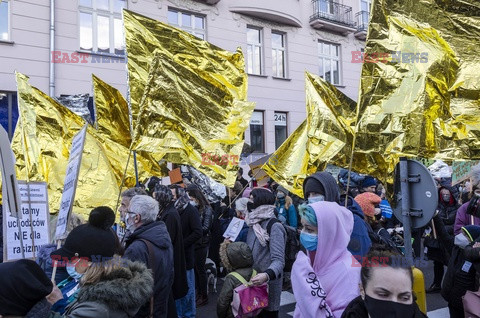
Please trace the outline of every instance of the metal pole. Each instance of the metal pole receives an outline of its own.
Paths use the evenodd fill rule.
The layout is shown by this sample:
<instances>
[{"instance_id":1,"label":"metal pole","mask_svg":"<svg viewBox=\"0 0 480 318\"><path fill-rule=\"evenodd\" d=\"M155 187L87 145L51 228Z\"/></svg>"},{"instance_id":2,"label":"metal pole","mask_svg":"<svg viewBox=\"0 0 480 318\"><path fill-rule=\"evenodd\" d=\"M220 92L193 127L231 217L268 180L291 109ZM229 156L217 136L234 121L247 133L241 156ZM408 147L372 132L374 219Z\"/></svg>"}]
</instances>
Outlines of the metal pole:
<instances>
[{"instance_id":1,"label":"metal pole","mask_svg":"<svg viewBox=\"0 0 480 318\"><path fill-rule=\"evenodd\" d=\"M409 183L408 178L408 162L405 157L401 157L399 165L400 171L401 190L402 200L401 199L402 205L402 210L404 233L404 240L405 254L408 264L411 265L413 264L412 250L411 233L410 207Z\"/></svg>"},{"instance_id":2,"label":"metal pole","mask_svg":"<svg viewBox=\"0 0 480 318\"><path fill-rule=\"evenodd\" d=\"M136 187L140 186L139 185L139 179L137 163L136 152L137 151L133 151L134 168L135 172L136 183Z\"/></svg>"},{"instance_id":3,"label":"metal pole","mask_svg":"<svg viewBox=\"0 0 480 318\"><path fill-rule=\"evenodd\" d=\"M53 55L55 48L55 0L50 0L50 48L49 75L49 93L51 98L55 97L55 64L53 60Z\"/></svg>"}]
</instances>

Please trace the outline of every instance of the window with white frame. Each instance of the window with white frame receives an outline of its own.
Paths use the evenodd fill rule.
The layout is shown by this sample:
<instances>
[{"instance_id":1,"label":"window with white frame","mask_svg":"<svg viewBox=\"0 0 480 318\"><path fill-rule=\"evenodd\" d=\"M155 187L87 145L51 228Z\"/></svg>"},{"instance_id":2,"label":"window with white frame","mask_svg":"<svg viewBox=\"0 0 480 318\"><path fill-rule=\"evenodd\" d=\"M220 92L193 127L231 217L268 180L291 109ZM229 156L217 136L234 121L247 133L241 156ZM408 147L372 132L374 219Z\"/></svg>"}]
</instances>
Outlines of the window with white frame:
<instances>
[{"instance_id":1,"label":"window with white frame","mask_svg":"<svg viewBox=\"0 0 480 318\"><path fill-rule=\"evenodd\" d=\"M287 138L287 113L283 112L276 112L274 113L275 133L275 149L278 149L283 143Z\"/></svg>"},{"instance_id":2,"label":"window with white frame","mask_svg":"<svg viewBox=\"0 0 480 318\"><path fill-rule=\"evenodd\" d=\"M79 34L80 42L80 49L100 53L124 55L125 51L125 46L123 34L122 13L122 9L126 7L126 0L79 0L79 22L80 30Z\"/></svg>"},{"instance_id":3,"label":"window with white frame","mask_svg":"<svg viewBox=\"0 0 480 318\"><path fill-rule=\"evenodd\" d=\"M250 135L251 147L253 152L260 153L265 153L264 142L264 111L254 111L251 118L250 123Z\"/></svg>"},{"instance_id":4,"label":"window with white frame","mask_svg":"<svg viewBox=\"0 0 480 318\"><path fill-rule=\"evenodd\" d=\"M247 73L252 74L261 75L263 72L263 67L262 63L263 57L262 31L262 29L248 26L247 29Z\"/></svg>"},{"instance_id":5,"label":"window with white frame","mask_svg":"<svg viewBox=\"0 0 480 318\"><path fill-rule=\"evenodd\" d=\"M2 0L4 1L0 1L0 41L10 41L10 1L6 0Z\"/></svg>"},{"instance_id":6,"label":"window with white frame","mask_svg":"<svg viewBox=\"0 0 480 318\"><path fill-rule=\"evenodd\" d=\"M203 40L207 40L206 39L205 16L200 15L196 14L177 10L169 8L168 11L168 23L190 33L195 36Z\"/></svg>"},{"instance_id":7,"label":"window with white frame","mask_svg":"<svg viewBox=\"0 0 480 318\"><path fill-rule=\"evenodd\" d=\"M366 12L361 16L362 21L361 21L364 26L367 26L369 21L369 16L371 4L371 0L361 0L360 3L362 12Z\"/></svg>"},{"instance_id":8,"label":"window with white frame","mask_svg":"<svg viewBox=\"0 0 480 318\"><path fill-rule=\"evenodd\" d=\"M274 77L287 78L286 65L286 34L278 32L272 32L272 53L273 75Z\"/></svg>"},{"instance_id":9,"label":"window with white frame","mask_svg":"<svg viewBox=\"0 0 480 318\"><path fill-rule=\"evenodd\" d=\"M331 83L336 85L340 85L342 80L341 76L340 63L340 45L339 45L321 41L318 42L319 62L319 76Z\"/></svg>"}]
</instances>

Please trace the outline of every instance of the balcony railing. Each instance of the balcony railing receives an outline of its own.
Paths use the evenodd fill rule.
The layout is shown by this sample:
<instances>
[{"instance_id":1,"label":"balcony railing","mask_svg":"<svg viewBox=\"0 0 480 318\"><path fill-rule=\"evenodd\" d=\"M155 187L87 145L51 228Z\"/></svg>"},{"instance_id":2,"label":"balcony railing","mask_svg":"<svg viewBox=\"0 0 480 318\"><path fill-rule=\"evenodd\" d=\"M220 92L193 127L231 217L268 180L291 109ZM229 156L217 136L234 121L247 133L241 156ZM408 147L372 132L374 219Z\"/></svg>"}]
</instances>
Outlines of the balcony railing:
<instances>
[{"instance_id":1,"label":"balcony railing","mask_svg":"<svg viewBox=\"0 0 480 318\"><path fill-rule=\"evenodd\" d=\"M320 19L321 20L325 20L351 28L355 28L355 24L352 18L352 7L328 0L312 0L313 8L313 14L310 18L310 22Z\"/></svg>"},{"instance_id":2,"label":"balcony railing","mask_svg":"<svg viewBox=\"0 0 480 318\"><path fill-rule=\"evenodd\" d=\"M367 31L368 27L369 17L369 12L367 11L361 11L355 14L355 15L357 26L357 31Z\"/></svg>"}]
</instances>

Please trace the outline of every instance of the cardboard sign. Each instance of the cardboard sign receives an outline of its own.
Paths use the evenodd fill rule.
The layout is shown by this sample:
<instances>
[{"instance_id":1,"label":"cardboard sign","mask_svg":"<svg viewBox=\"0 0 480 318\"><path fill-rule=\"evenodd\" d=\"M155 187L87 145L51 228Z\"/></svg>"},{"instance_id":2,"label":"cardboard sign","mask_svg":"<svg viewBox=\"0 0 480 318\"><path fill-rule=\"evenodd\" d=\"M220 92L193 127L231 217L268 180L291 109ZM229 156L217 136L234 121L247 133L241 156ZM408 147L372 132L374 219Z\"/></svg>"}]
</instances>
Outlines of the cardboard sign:
<instances>
[{"instance_id":1,"label":"cardboard sign","mask_svg":"<svg viewBox=\"0 0 480 318\"><path fill-rule=\"evenodd\" d=\"M73 137L70 154L65 177L59 213L57 221L55 239L63 239L65 235L67 226L68 218L73 205L78 178L79 170L81 165L81 161L88 123Z\"/></svg>"},{"instance_id":2,"label":"cardboard sign","mask_svg":"<svg viewBox=\"0 0 480 318\"><path fill-rule=\"evenodd\" d=\"M21 219L10 216L9 213L8 205L3 205L3 230L4 252L4 261L10 261L24 258L33 258L38 252L41 246L50 243L48 198L47 185L45 182L31 182L28 184L24 181L18 181L21 199L21 208L20 213L23 215Z\"/></svg>"},{"instance_id":3,"label":"cardboard sign","mask_svg":"<svg viewBox=\"0 0 480 318\"><path fill-rule=\"evenodd\" d=\"M222 237L228 238L233 242L236 240L242 229L245 222L244 220L234 217L233 218Z\"/></svg>"},{"instance_id":4,"label":"cardboard sign","mask_svg":"<svg viewBox=\"0 0 480 318\"><path fill-rule=\"evenodd\" d=\"M452 165L452 186L457 184L467 179L468 179L471 169L476 166L480 164L480 160L474 160L472 161L454 161Z\"/></svg>"},{"instance_id":5,"label":"cardboard sign","mask_svg":"<svg viewBox=\"0 0 480 318\"><path fill-rule=\"evenodd\" d=\"M11 211L13 217L21 218L23 216L19 212L21 208L21 201L18 186L15 170L15 158L13 154L7 133L0 124L0 171L2 175L3 185L2 189L3 205L8 205L8 210Z\"/></svg>"}]
</instances>

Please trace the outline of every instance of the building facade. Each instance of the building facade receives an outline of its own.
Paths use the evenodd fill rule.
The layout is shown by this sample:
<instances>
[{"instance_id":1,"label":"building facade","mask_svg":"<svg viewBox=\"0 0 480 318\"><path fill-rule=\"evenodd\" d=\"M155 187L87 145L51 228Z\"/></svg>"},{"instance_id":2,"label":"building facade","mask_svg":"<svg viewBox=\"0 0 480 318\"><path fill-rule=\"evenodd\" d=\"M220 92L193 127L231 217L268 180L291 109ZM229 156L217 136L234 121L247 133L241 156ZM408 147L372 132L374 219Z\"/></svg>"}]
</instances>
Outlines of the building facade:
<instances>
[{"instance_id":1,"label":"building facade","mask_svg":"<svg viewBox=\"0 0 480 318\"><path fill-rule=\"evenodd\" d=\"M118 89L126 96L127 92L127 78L121 9L125 8L152 18L181 28L222 48L233 51L240 46L245 54L246 70L249 75L248 98L256 103L256 109L252 117L250 127L246 133L246 141L258 155L272 153L305 118L305 71L317 74L335 85L352 99L357 100L361 63L352 61L352 52L363 51L370 0L266 0L23 0L1 0L0 5L0 120L11 135L18 115L16 108L16 95L15 70L28 75L32 84L51 96L86 94L92 95L92 73Z\"/></svg>"}]
</instances>

